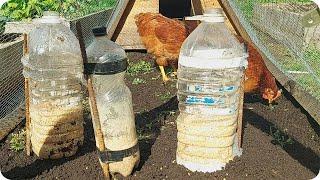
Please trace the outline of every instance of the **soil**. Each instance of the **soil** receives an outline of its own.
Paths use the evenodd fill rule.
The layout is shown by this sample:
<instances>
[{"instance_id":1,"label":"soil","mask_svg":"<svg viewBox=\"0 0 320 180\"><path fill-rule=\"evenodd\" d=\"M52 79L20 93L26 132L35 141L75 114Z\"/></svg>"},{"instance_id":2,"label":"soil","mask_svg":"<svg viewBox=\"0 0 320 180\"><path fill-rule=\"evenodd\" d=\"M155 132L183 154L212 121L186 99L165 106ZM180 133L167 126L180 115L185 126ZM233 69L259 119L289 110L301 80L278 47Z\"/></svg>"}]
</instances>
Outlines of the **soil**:
<instances>
[{"instance_id":1,"label":"soil","mask_svg":"<svg viewBox=\"0 0 320 180\"><path fill-rule=\"evenodd\" d=\"M244 113L243 155L228 163L224 170L213 173L207 173L191 172L182 166L176 164L175 157L177 135L175 120L179 114L177 100L175 96L175 80L163 85L160 74L155 65L153 71L149 73L134 76L126 75L126 82L133 94L134 109L136 116L137 131L139 135L139 144L141 155L140 166L127 178L123 178L117 175L117 179L312 179L318 174L320 167L320 127L294 100L287 92L279 100L272 110L255 95L249 95L245 96ZM85 115L85 139L84 144L75 156L54 160L40 160L34 155L27 157L25 151L17 152L10 150L10 134L0 145L0 168L3 175L8 178L15 179L103 179L95 144L92 126L88 111ZM132 62L143 60L153 61L149 55L139 52L130 52L129 57ZM132 85L133 78L140 78L146 80L145 84ZM24 127L22 122L13 133Z\"/></svg>"}]
</instances>

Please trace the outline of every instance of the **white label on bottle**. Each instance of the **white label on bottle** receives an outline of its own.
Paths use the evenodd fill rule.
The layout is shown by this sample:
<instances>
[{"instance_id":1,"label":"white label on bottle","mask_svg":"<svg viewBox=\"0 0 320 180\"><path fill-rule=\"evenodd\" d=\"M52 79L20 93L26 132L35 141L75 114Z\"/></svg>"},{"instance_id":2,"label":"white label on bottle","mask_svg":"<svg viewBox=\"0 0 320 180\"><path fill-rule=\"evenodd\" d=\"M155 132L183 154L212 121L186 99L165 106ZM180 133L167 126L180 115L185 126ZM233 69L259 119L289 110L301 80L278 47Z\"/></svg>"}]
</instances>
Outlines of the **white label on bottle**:
<instances>
[{"instance_id":1,"label":"white label on bottle","mask_svg":"<svg viewBox=\"0 0 320 180\"><path fill-rule=\"evenodd\" d=\"M185 56L181 54L180 53L179 60L179 64L183 66L196 68L209 69L218 69L235 68L240 67L238 68L244 67L246 68L248 64L247 59L248 55L246 54L245 54L241 57L228 58L224 58L224 57L223 53L228 50L223 49L220 49L216 50L198 50L194 51L192 56Z\"/></svg>"}]
</instances>

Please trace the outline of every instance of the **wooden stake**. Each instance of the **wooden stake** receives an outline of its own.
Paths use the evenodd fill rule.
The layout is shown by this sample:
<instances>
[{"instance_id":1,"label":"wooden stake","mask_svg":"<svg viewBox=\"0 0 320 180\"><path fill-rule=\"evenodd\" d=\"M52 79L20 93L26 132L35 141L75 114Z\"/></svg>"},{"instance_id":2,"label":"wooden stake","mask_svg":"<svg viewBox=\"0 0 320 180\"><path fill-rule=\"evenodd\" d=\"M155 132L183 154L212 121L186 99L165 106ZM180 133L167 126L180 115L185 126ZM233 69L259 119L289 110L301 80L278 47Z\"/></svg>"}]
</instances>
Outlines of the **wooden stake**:
<instances>
[{"instance_id":1,"label":"wooden stake","mask_svg":"<svg viewBox=\"0 0 320 180\"><path fill-rule=\"evenodd\" d=\"M26 125L26 152L29 157L31 154L31 148L30 125L31 121L30 114L30 102L29 79L27 78L25 78L25 84L24 82L25 88L25 107ZM27 34L24 34L23 54L24 56L28 54L28 38Z\"/></svg>"},{"instance_id":2,"label":"wooden stake","mask_svg":"<svg viewBox=\"0 0 320 180\"><path fill-rule=\"evenodd\" d=\"M96 102L96 98L91 78L90 76L85 75L85 77L87 81L87 89L88 89L90 105L92 118L92 123L93 125L97 149L101 152L103 152L106 150L104 142L103 133L102 133L100 121ZM83 62L84 64L88 62L83 37L81 26L80 22L77 22L76 25L77 34L80 46L82 58L83 58ZM110 180L109 168L109 164L101 161L100 162L105 178Z\"/></svg>"},{"instance_id":3,"label":"wooden stake","mask_svg":"<svg viewBox=\"0 0 320 180\"><path fill-rule=\"evenodd\" d=\"M244 94L244 86L245 76L244 74L241 80L240 92L238 93L240 93L239 104L238 125L237 129L238 143L238 148L240 149L242 146L242 139L243 131L242 133L243 119L243 110Z\"/></svg>"}]
</instances>

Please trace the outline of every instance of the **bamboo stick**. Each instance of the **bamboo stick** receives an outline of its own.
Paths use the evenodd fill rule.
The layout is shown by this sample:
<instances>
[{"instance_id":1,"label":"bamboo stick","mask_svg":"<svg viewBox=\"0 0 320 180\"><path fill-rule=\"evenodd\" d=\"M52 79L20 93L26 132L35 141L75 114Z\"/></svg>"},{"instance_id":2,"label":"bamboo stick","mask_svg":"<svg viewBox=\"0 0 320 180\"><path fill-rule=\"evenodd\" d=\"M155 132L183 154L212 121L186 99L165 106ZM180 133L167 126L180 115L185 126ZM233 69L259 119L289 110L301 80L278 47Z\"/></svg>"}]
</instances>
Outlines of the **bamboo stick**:
<instances>
[{"instance_id":1,"label":"bamboo stick","mask_svg":"<svg viewBox=\"0 0 320 180\"><path fill-rule=\"evenodd\" d=\"M29 157L31 154L31 147L30 130L30 125L31 121L30 114L30 102L29 85L29 79L27 78L25 78L25 84L24 82L25 90L25 107L26 125L26 152ZM24 34L23 54L24 56L28 54L28 38L27 34Z\"/></svg>"},{"instance_id":2,"label":"bamboo stick","mask_svg":"<svg viewBox=\"0 0 320 180\"><path fill-rule=\"evenodd\" d=\"M97 107L96 103L96 99L94 90L91 77L86 75L85 76L85 77L87 81L87 89L88 89L90 105L92 118L92 123L93 125L97 149L101 152L103 152L106 150L104 142L103 133L102 133L100 121ZM82 58L83 58L83 62L84 64L88 62L86 53L85 48L81 26L80 21L76 23L77 34L80 46ZM109 168L109 164L105 163L100 160L100 162L104 175L106 179L110 179Z\"/></svg>"}]
</instances>

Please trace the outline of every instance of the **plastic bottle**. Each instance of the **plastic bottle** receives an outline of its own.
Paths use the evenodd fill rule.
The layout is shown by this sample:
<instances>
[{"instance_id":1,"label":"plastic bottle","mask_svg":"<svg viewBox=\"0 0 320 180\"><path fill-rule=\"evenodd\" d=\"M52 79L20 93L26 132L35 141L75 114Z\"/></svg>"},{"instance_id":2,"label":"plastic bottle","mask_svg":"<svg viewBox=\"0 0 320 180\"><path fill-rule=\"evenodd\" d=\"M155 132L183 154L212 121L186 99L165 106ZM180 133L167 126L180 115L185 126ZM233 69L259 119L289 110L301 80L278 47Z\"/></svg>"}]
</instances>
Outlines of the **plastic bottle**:
<instances>
[{"instance_id":1,"label":"plastic bottle","mask_svg":"<svg viewBox=\"0 0 320 180\"><path fill-rule=\"evenodd\" d=\"M104 161L103 156L106 156L109 164L109 169L111 174L119 173L126 177L126 176L130 175L134 167L138 165L140 158L140 154L138 146L138 141L136 133L134 114L132 104L132 96L130 91L124 81L124 77L127 66L127 59L125 51L119 46L106 37L106 27L98 27L92 30L96 37L93 43L87 48L88 62L85 66L85 72L92 75L92 80L96 96L96 100L101 127L103 133L106 150L100 158L100 161Z\"/></svg>"},{"instance_id":2,"label":"plastic bottle","mask_svg":"<svg viewBox=\"0 0 320 180\"><path fill-rule=\"evenodd\" d=\"M176 157L177 163L186 167L192 171L211 172L222 169L225 165L237 155L241 155L241 151L237 146L236 130L239 105L239 91L241 79L244 74L244 68L247 64L245 49L226 27L224 23L225 18L221 9L213 9L202 16L190 17L189 20L201 20L202 22L189 36L185 41L182 46L179 58L178 81L177 85L180 114L177 119L178 139L178 144Z\"/></svg>"},{"instance_id":3,"label":"plastic bottle","mask_svg":"<svg viewBox=\"0 0 320 180\"><path fill-rule=\"evenodd\" d=\"M29 51L29 56L25 56L22 60L24 67L24 76L29 78L30 98L30 114L31 122L30 127L31 141L33 152L41 158L60 158L64 156L70 156L76 153L78 146L83 143L83 120L82 99L81 82L83 74L83 62L81 56L79 44L77 39L70 29L63 25L63 22L55 12L45 12L43 17L37 20L40 24L34 30L30 32L28 45Z\"/></svg>"}]
</instances>

